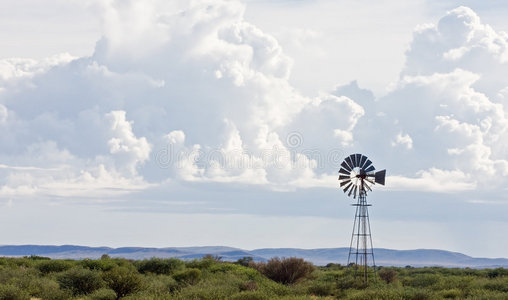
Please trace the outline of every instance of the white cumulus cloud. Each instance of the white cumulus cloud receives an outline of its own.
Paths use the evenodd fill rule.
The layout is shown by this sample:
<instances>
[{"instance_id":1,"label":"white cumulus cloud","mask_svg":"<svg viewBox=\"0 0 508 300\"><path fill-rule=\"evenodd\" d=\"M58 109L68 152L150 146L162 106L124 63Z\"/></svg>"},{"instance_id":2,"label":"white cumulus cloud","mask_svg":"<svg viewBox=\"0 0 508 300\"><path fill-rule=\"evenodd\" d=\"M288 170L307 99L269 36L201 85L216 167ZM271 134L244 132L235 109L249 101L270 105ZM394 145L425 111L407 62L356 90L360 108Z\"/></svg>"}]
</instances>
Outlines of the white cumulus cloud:
<instances>
[{"instance_id":1,"label":"white cumulus cloud","mask_svg":"<svg viewBox=\"0 0 508 300\"><path fill-rule=\"evenodd\" d=\"M140 189L174 180L202 183L232 183L260 185L279 190L307 187L330 187L342 158L353 152L363 152L386 167L406 186L422 189L423 182L429 182L435 191L467 191L469 185L483 187L491 176L508 173L508 124L505 92L508 85L506 35L483 23L471 9L462 7L452 10L436 24L418 27L406 56L406 64L400 78L386 95L378 99L368 90L359 88L356 82L313 97L302 94L290 81L293 62L275 38L244 19L245 5L237 1L154 1L142 3L115 1L96 2L102 17L103 36L90 56L77 58L69 55L56 56L45 60L7 59L0 62L0 164L10 166L1 170L0 179L4 193L11 195L17 190L61 194L67 189L85 195L93 184L103 188ZM445 179L448 173L459 181L455 184Z\"/></svg>"}]
</instances>

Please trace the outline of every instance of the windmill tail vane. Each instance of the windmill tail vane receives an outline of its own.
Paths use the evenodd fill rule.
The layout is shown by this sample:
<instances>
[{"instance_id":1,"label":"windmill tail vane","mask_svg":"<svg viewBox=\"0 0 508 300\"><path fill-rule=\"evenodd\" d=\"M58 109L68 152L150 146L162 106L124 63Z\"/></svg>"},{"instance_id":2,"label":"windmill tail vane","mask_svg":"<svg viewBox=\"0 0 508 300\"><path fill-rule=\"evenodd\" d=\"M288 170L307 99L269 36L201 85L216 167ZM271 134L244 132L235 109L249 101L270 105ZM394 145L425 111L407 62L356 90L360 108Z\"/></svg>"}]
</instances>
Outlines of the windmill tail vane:
<instances>
[{"instance_id":1,"label":"windmill tail vane","mask_svg":"<svg viewBox=\"0 0 508 300\"><path fill-rule=\"evenodd\" d=\"M376 184L385 185L386 170L376 171L371 161L365 156L361 154L350 154L342 163L339 172L339 179L340 186L347 195L357 200L357 203L352 205L356 207L355 218L348 257L348 266L354 264L356 277L359 268L366 284L368 279L369 264L375 267L375 262L372 241L368 208L371 205L367 203L367 192L372 190L372 186Z\"/></svg>"}]
</instances>

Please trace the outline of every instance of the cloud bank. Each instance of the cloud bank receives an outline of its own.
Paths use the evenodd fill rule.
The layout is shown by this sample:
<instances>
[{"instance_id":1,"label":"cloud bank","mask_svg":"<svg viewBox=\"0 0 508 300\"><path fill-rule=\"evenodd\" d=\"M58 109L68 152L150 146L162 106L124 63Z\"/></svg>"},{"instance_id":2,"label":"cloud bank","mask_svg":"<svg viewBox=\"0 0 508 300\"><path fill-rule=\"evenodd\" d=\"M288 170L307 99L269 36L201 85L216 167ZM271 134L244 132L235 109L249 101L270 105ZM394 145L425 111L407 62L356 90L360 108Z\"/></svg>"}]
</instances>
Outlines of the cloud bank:
<instances>
[{"instance_id":1,"label":"cloud bank","mask_svg":"<svg viewBox=\"0 0 508 300\"><path fill-rule=\"evenodd\" d=\"M238 1L152 1L142 4L109 1L95 4L102 15L103 36L97 43L94 53L87 57L75 57L65 54L38 61L26 59L3 59L0 63L0 196L8 198L29 196L98 198L119 196L172 182L229 183L260 186L279 191L317 187L337 188L336 173L341 160L350 153L361 152L373 157L376 167L386 167L393 176L387 180L391 189L455 193L476 188L487 189L503 187L508 173L508 35L485 25L470 8L460 7L449 12L436 24L421 25L416 29L399 79L385 96L378 98L355 83L307 96L289 83L293 60L286 55L276 39L244 19L245 6Z\"/></svg>"}]
</instances>

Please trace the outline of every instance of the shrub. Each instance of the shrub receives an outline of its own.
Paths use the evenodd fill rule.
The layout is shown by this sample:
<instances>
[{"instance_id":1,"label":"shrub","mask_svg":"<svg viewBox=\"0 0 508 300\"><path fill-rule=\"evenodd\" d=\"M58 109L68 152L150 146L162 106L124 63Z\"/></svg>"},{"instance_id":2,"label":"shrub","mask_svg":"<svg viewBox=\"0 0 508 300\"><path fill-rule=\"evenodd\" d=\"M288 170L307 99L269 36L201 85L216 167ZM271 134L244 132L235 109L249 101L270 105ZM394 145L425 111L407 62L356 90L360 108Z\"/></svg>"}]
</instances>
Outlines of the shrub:
<instances>
[{"instance_id":1,"label":"shrub","mask_svg":"<svg viewBox=\"0 0 508 300\"><path fill-rule=\"evenodd\" d=\"M42 256L35 255L31 255L29 256L25 256L22 258L27 258L31 260L51 260L51 258Z\"/></svg>"},{"instance_id":2,"label":"shrub","mask_svg":"<svg viewBox=\"0 0 508 300\"><path fill-rule=\"evenodd\" d=\"M112 269L118 265L113 261L114 260L101 258L100 260L96 260L86 259L82 260L80 263L82 267L87 269L101 271L108 271Z\"/></svg>"},{"instance_id":3,"label":"shrub","mask_svg":"<svg viewBox=\"0 0 508 300\"><path fill-rule=\"evenodd\" d=\"M319 282L314 282L308 287L308 291L311 295L320 296L326 296L331 295L334 289L334 285L333 283L321 282L317 281Z\"/></svg>"},{"instance_id":4,"label":"shrub","mask_svg":"<svg viewBox=\"0 0 508 300\"><path fill-rule=\"evenodd\" d=\"M249 291L245 292L241 292L233 295L228 299L235 300L268 300L269 298L268 296L259 292L252 291Z\"/></svg>"},{"instance_id":5,"label":"shrub","mask_svg":"<svg viewBox=\"0 0 508 300\"><path fill-rule=\"evenodd\" d=\"M350 274L337 278L337 286L340 290L355 289L364 289L366 286L362 278L358 277L352 277L354 276Z\"/></svg>"},{"instance_id":6,"label":"shrub","mask_svg":"<svg viewBox=\"0 0 508 300\"><path fill-rule=\"evenodd\" d=\"M258 285L257 282L253 280L250 280L245 282L240 285L240 290L243 291L254 291L258 289Z\"/></svg>"},{"instance_id":7,"label":"shrub","mask_svg":"<svg viewBox=\"0 0 508 300\"><path fill-rule=\"evenodd\" d=\"M190 284L192 285L198 282L201 276L201 271L198 269L193 268L189 268L178 272L173 275L173 277L177 282L182 283Z\"/></svg>"},{"instance_id":8,"label":"shrub","mask_svg":"<svg viewBox=\"0 0 508 300\"><path fill-rule=\"evenodd\" d=\"M197 259L187 262L185 262L185 266L189 268L196 268L201 270L205 270L210 268L218 263L215 259L209 259L206 256L199 260L195 260Z\"/></svg>"},{"instance_id":9,"label":"shrub","mask_svg":"<svg viewBox=\"0 0 508 300\"><path fill-rule=\"evenodd\" d=\"M211 260L217 262L221 262L223 257L218 255L207 254L201 258L203 259L201 260Z\"/></svg>"},{"instance_id":10,"label":"shrub","mask_svg":"<svg viewBox=\"0 0 508 300\"><path fill-rule=\"evenodd\" d=\"M236 261L237 264L247 267L249 267L249 265L253 262L253 258L249 256L248 256L241 258Z\"/></svg>"},{"instance_id":11,"label":"shrub","mask_svg":"<svg viewBox=\"0 0 508 300\"><path fill-rule=\"evenodd\" d=\"M276 257L271 259L266 263L261 263L257 264L257 269L263 274L269 278L277 282L285 284L292 284L304 279L308 277L315 269L315 268L311 263L307 262L300 258L290 257L292 258L285 258L281 259Z\"/></svg>"},{"instance_id":12,"label":"shrub","mask_svg":"<svg viewBox=\"0 0 508 300\"><path fill-rule=\"evenodd\" d=\"M65 300L71 298L71 293L68 291L62 290L59 288L59 284L55 281L47 277L32 279L28 288L29 293L36 298L40 298L46 300Z\"/></svg>"},{"instance_id":13,"label":"shrub","mask_svg":"<svg viewBox=\"0 0 508 300\"><path fill-rule=\"evenodd\" d=\"M432 292L425 289L407 289L409 290L404 290L404 299L421 300L425 300L436 299L433 296Z\"/></svg>"},{"instance_id":14,"label":"shrub","mask_svg":"<svg viewBox=\"0 0 508 300\"><path fill-rule=\"evenodd\" d=\"M33 267L37 261L38 260L31 259L28 257L22 257L24 258L19 258L14 260L13 263L14 264L18 266L18 267L29 268Z\"/></svg>"},{"instance_id":15,"label":"shrub","mask_svg":"<svg viewBox=\"0 0 508 300\"><path fill-rule=\"evenodd\" d=\"M159 296L170 293L177 290L179 286L175 279L169 276L159 275L146 276L145 284L146 292L150 293L150 294L155 296Z\"/></svg>"},{"instance_id":16,"label":"shrub","mask_svg":"<svg viewBox=\"0 0 508 300\"><path fill-rule=\"evenodd\" d=\"M478 289L473 289L469 294L467 299L482 300L505 300L506 298L506 294L501 292L497 292L488 290Z\"/></svg>"},{"instance_id":17,"label":"shrub","mask_svg":"<svg viewBox=\"0 0 508 300\"><path fill-rule=\"evenodd\" d=\"M112 290L115 291L118 297L123 297L132 293L136 292L140 290L142 286L142 278L136 270L132 270L126 267L116 267L108 271L103 274L103 279Z\"/></svg>"},{"instance_id":18,"label":"shrub","mask_svg":"<svg viewBox=\"0 0 508 300\"><path fill-rule=\"evenodd\" d=\"M508 292L508 279L504 278L497 277L497 278L490 280L487 281L483 286L484 289L495 291L506 292L504 293Z\"/></svg>"},{"instance_id":19,"label":"shrub","mask_svg":"<svg viewBox=\"0 0 508 300\"><path fill-rule=\"evenodd\" d=\"M97 272L86 269L79 267L74 267L64 272L57 277L58 282L62 288L71 291L73 295L77 295L88 294L102 287L103 286L103 282Z\"/></svg>"},{"instance_id":20,"label":"shrub","mask_svg":"<svg viewBox=\"0 0 508 300\"><path fill-rule=\"evenodd\" d=\"M443 298L448 299L460 299L464 298L461 290L457 289L447 289L449 290L444 290L439 292L438 295Z\"/></svg>"},{"instance_id":21,"label":"shrub","mask_svg":"<svg viewBox=\"0 0 508 300\"><path fill-rule=\"evenodd\" d=\"M54 272L61 272L69 269L72 267L72 263L67 261L61 260L42 260L37 264L36 268L41 272L45 274L51 273Z\"/></svg>"},{"instance_id":22,"label":"shrub","mask_svg":"<svg viewBox=\"0 0 508 300\"><path fill-rule=\"evenodd\" d=\"M396 270L383 268L378 273L379 277L388 284L394 282L397 278L397 272L395 271Z\"/></svg>"},{"instance_id":23,"label":"shrub","mask_svg":"<svg viewBox=\"0 0 508 300\"><path fill-rule=\"evenodd\" d=\"M327 269L336 270L340 270L345 269L343 268L345 267L340 264L332 263L328 263L326 266Z\"/></svg>"},{"instance_id":24,"label":"shrub","mask_svg":"<svg viewBox=\"0 0 508 300\"><path fill-rule=\"evenodd\" d=\"M102 289L99 289L90 294L87 298L89 300L113 300L117 299L117 295L116 294L113 290L105 288L100 288Z\"/></svg>"},{"instance_id":25,"label":"shrub","mask_svg":"<svg viewBox=\"0 0 508 300\"><path fill-rule=\"evenodd\" d=\"M405 281L404 285L407 285L415 287L429 287L438 283L439 283L440 279L440 275L436 274L418 274L411 276L413 277Z\"/></svg>"},{"instance_id":26,"label":"shrub","mask_svg":"<svg viewBox=\"0 0 508 300\"><path fill-rule=\"evenodd\" d=\"M166 259L156 258L152 258L147 260L143 260L136 263L136 266L139 272L145 274L145 273L162 274L170 275L176 271L183 269L184 265L183 261L174 258Z\"/></svg>"},{"instance_id":27,"label":"shrub","mask_svg":"<svg viewBox=\"0 0 508 300\"><path fill-rule=\"evenodd\" d=\"M20 288L13 285L0 285L0 299L5 300L29 300L30 296L24 291L20 289Z\"/></svg>"},{"instance_id":28,"label":"shrub","mask_svg":"<svg viewBox=\"0 0 508 300\"><path fill-rule=\"evenodd\" d=\"M487 277L490 278L494 278L503 276L507 276L508 274L508 269L500 268L495 268L497 269L492 269L487 272Z\"/></svg>"}]
</instances>

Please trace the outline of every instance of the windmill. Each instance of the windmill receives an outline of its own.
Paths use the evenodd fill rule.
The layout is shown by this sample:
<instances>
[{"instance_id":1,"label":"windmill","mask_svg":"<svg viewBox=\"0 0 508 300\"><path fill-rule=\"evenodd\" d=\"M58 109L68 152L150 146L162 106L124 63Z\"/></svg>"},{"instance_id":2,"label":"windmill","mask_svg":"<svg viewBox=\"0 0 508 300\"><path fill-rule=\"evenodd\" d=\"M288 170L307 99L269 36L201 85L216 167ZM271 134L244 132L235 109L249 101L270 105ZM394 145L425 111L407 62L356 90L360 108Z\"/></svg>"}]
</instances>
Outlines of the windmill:
<instances>
[{"instance_id":1,"label":"windmill","mask_svg":"<svg viewBox=\"0 0 508 300\"><path fill-rule=\"evenodd\" d=\"M368 268L369 262L375 267L375 263L372 242L368 209L367 198L367 191L372 191L371 186L376 183L384 186L385 182L386 169L376 172L371 161L365 156L361 154L353 154L345 158L339 171L339 178L340 186L348 196L357 199L357 203L351 205L356 206L355 218L348 257L348 265L354 263L356 267L355 274L358 266L363 274L364 282L367 283Z\"/></svg>"}]
</instances>

